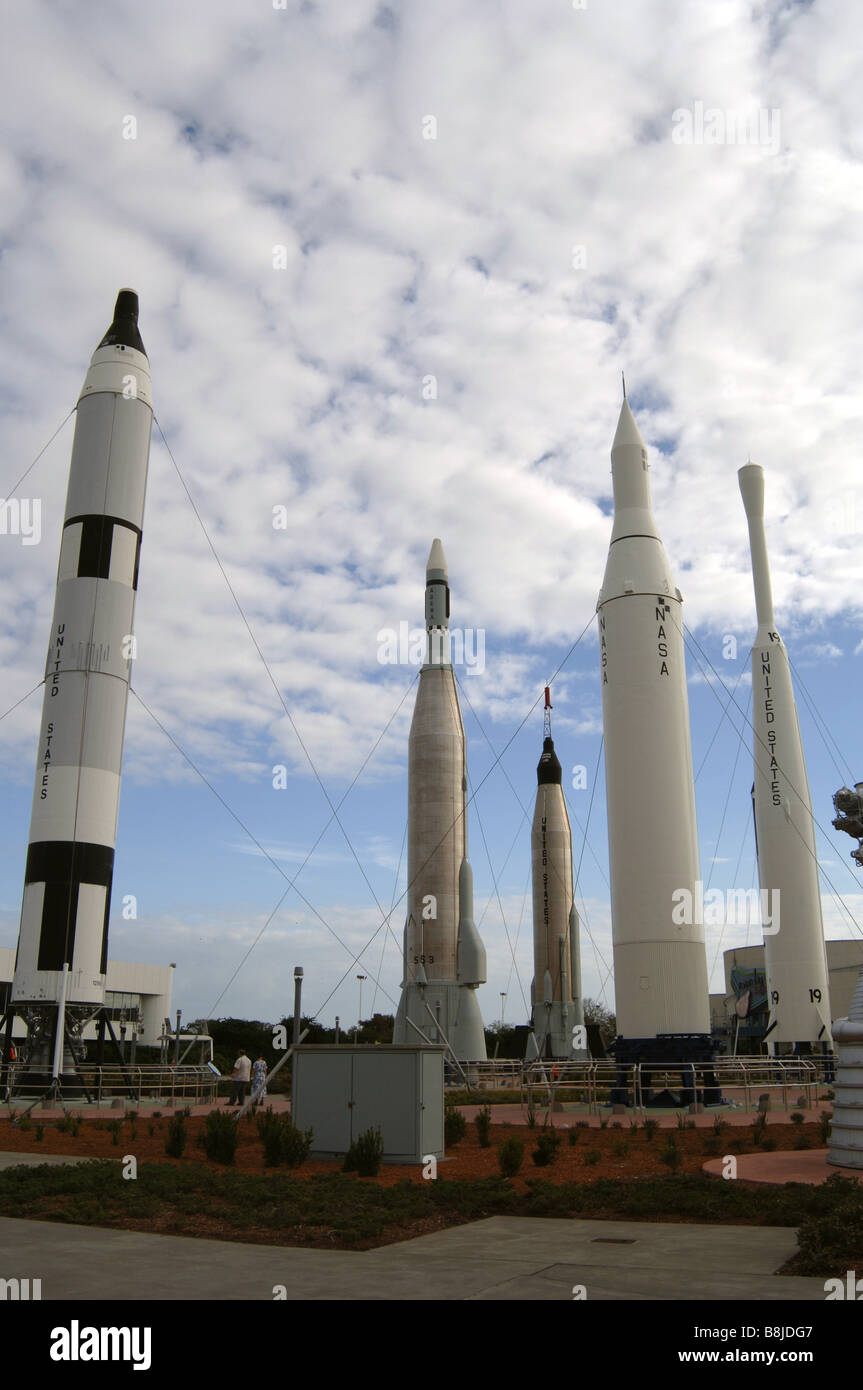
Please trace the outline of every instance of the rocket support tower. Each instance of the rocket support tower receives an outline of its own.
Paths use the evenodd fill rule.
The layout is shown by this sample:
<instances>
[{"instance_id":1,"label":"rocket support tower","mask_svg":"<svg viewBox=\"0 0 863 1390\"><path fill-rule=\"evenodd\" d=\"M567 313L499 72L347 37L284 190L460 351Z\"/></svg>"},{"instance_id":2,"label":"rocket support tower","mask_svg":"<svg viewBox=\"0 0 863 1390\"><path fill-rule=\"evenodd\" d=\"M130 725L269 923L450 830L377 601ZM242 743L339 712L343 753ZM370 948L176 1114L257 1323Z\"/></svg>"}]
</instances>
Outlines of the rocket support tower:
<instances>
[{"instance_id":1,"label":"rocket support tower","mask_svg":"<svg viewBox=\"0 0 863 1390\"><path fill-rule=\"evenodd\" d=\"M786 647L776 629L764 525L764 477L762 467L749 463L737 472L748 523L758 627L752 654L754 753L754 806L761 899L770 908L764 937L769 1016L767 1040L773 1054L832 1051L829 989L812 806Z\"/></svg>"},{"instance_id":2,"label":"rocket support tower","mask_svg":"<svg viewBox=\"0 0 863 1390\"><path fill-rule=\"evenodd\" d=\"M407 919L404 932L402 993L395 1024L395 1044L447 1043L458 1061L486 1060L485 1036L475 990L486 980L486 955L473 919L473 883L466 842L467 785L464 730L450 657L449 619L450 601L447 566L441 541L435 538L428 560L426 582L426 660L421 670L409 741L408 800L408 870Z\"/></svg>"},{"instance_id":3,"label":"rocket support tower","mask_svg":"<svg viewBox=\"0 0 863 1390\"><path fill-rule=\"evenodd\" d=\"M149 363L138 330L138 298L133 290L120 290L112 323L93 356L79 397L46 670L43 709L11 1009L27 1021L26 1061L57 1077L58 1022L70 1043L62 1065L68 1066L79 1047L81 1028L103 1005L107 963L108 929L127 700L134 643L132 628L138 576L152 415Z\"/></svg>"},{"instance_id":4,"label":"rocket support tower","mask_svg":"<svg viewBox=\"0 0 863 1390\"><path fill-rule=\"evenodd\" d=\"M652 512L646 450L627 402L624 398L612 449L614 522L606 570L597 605L602 686L616 1011L619 1036L614 1049L618 1061L709 1061L712 1057L706 953L703 928L696 911L673 911L683 892L693 904L700 872L685 666L681 595L674 582Z\"/></svg>"}]
</instances>

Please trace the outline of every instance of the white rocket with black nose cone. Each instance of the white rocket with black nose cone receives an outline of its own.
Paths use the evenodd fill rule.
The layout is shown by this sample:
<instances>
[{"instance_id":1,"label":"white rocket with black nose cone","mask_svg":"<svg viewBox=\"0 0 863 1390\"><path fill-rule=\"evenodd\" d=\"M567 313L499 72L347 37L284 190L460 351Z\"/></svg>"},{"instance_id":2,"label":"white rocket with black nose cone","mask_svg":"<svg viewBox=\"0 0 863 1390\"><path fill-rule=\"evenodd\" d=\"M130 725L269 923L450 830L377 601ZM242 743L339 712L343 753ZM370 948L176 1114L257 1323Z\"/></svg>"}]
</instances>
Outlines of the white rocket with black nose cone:
<instances>
[{"instance_id":1,"label":"white rocket with black nose cone","mask_svg":"<svg viewBox=\"0 0 863 1390\"><path fill-rule=\"evenodd\" d=\"M542 754L537 769L537 791L531 837L534 941L534 977L532 985L533 1033L538 1057L581 1061L589 1056L584 1042L573 1030L584 1023L581 995L578 917L574 902L571 831L562 784L562 771L551 736L549 692L546 688L546 726Z\"/></svg>"},{"instance_id":2,"label":"white rocket with black nose cone","mask_svg":"<svg viewBox=\"0 0 863 1390\"><path fill-rule=\"evenodd\" d=\"M486 980L486 955L473 920L473 884L466 844L467 783L464 731L450 656L448 572L442 544L435 538L428 560L426 583L426 658L420 676L409 740L408 879L402 993L394 1030L395 1044L448 1043L459 1062L486 1059L485 1037L475 990Z\"/></svg>"},{"instance_id":3,"label":"white rocket with black nose cone","mask_svg":"<svg viewBox=\"0 0 863 1390\"><path fill-rule=\"evenodd\" d=\"M112 324L93 355L78 402L53 616L47 659L43 710L12 1002L28 1020L30 1061L47 1058L61 996L72 1019L103 1003L107 959L107 939L132 638L152 416L149 364L138 329L138 297L126 288L118 295Z\"/></svg>"},{"instance_id":4,"label":"white rocket with black nose cone","mask_svg":"<svg viewBox=\"0 0 863 1390\"><path fill-rule=\"evenodd\" d=\"M646 450L628 404L624 398L612 449L614 523L604 579L598 601L610 869L618 1060L709 1060L711 1056L707 963L703 930L696 907L699 861L680 591L676 588L652 512Z\"/></svg>"},{"instance_id":5,"label":"white rocket with black nose cone","mask_svg":"<svg viewBox=\"0 0 863 1390\"><path fill-rule=\"evenodd\" d=\"M820 1051L832 1049L828 977L812 807L787 652L775 625L764 523L764 477L762 467L749 463L737 472L748 523L758 626L752 653L753 714L755 779L753 792L761 898L771 920L765 927L765 958L769 1012L767 1040L774 1053Z\"/></svg>"}]
</instances>

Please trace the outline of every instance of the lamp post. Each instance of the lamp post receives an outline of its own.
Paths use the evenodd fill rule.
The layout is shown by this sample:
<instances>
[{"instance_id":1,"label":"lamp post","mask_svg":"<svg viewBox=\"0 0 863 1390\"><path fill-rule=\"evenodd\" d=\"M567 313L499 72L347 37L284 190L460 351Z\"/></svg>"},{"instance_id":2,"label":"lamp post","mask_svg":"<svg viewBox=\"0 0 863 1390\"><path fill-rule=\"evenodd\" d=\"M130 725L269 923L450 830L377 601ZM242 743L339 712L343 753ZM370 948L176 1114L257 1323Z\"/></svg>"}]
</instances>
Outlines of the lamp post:
<instances>
[{"instance_id":1,"label":"lamp post","mask_svg":"<svg viewBox=\"0 0 863 1390\"><path fill-rule=\"evenodd\" d=\"M506 992L500 991L501 1003L500 1023L495 1044L494 1058L497 1060L504 1020L504 1010L505 1006Z\"/></svg>"}]
</instances>

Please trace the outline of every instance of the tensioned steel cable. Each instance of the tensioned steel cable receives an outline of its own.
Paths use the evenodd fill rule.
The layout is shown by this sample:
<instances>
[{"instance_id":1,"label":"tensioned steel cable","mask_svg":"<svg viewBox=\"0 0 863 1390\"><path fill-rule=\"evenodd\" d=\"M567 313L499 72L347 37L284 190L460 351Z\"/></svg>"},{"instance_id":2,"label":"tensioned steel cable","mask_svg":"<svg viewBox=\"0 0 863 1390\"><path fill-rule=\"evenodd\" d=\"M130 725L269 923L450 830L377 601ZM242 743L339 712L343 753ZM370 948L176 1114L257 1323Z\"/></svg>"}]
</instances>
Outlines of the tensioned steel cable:
<instances>
[{"instance_id":1,"label":"tensioned steel cable","mask_svg":"<svg viewBox=\"0 0 863 1390\"><path fill-rule=\"evenodd\" d=\"M220 1002L255 946L286 895L292 889L321 923L335 938L351 958L352 966L359 964L368 969L362 960L341 938L335 930L296 885L296 876L292 880L278 862L274 859L185 750L181 746L134 688L130 687L132 693L153 721L215 797L267 860L289 885L279 902L219 997L216 1004ZM381 984L382 993L393 1003L392 998ZM214 1004L207 1016L213 1016Z\"/></svg>"},{"instance_id":2,"label":"tensioned steel cable","mask_svg":"<svg viewBox=\"0 0 863 1390\"><path fill-rule=\"evenodd\" d=\"M845 912L858 934L863 935L863 929L851 912L835 885L805 840L792 819L791 824L810 857L814 859L820 873ZM684 629L692 644L698 649L716 680L722 687L726 694L730 694L720 675L713 666L700 644L688 628ZM731 702L752 731L754 737L764 750L768 751L767 746L758 733L751 719L740 708L732 697ZM802 805L806 808L806 802L779 764L780 768L789 786ZM809 807L809 815L814 825L826 836L827 832ZM731 724L738 736L742 741L743 735L728 715ZM716 697L720 698L711 681L706 681ZM694 658L704 674L703 668L696 654ZM761 769L757 769L762 778L766 775Z\"/></svg>"},{"instance_id":3,"label":"tensioned steel cable","mask_svg":"<svg viewBox=\"0 0 863 1390\"><path fill-rule=\"evenodd\" d=\"M344 839L381 916L383 926L384 912L346 829L343 824L294 720L228 576L186 482L167 441L158 418L154 414L154 419L167 452L239 614L298 742Z\"/></svg>"},{"instance_id":4,"label":"tensioned steel cable","mask_svg":"<svg viewBox=\"0 0 863 1390\"><path fill-rule=\"evenodd\" d=\"M5 500L10 500L53 442L61 432L72 416L76 413L77 403L68 413L44 446L39 452L11 490L5 494Z\"/></svg>"}]
</instances>

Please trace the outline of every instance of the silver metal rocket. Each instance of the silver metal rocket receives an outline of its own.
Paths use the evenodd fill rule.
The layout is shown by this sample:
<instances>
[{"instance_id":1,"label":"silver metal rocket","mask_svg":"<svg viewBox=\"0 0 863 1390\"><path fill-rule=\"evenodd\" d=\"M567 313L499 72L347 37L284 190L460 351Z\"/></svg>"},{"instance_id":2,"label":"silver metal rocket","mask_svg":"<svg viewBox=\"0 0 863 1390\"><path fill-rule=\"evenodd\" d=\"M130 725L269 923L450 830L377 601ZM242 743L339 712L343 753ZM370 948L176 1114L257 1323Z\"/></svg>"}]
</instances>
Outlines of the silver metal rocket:
<instances>
[{"instance_id":1,"label":"silver metal rocket","mask_svg":"<svg viewBox=\"0 0 863 1390\"><path fill-rule=\"evenodd\" d=\"M765 959L769 1010L768 1041L774 1053L832 1049L829 989L812 806L787 653L775 624L764 524L764 477L762 467L749 463L737 472L748 524L758 625L752 656L754 752L754 804L760 886L772 920L765 930Z\"/></svg>"},{"instance_id":2,"label":"silver metal rocket","mask_svg":"<svg viewBox=\"0 0 863 1390\"><path fill-rule=\"evenodd\" d=\"M579 921L574 901L571 830L562 784L562 769L554 749L549 720L550 700L546 689L546 734L537 771L537 791L531 837L534 944L534 976L531 989L533 1032L538 1057L583 1061L590 1054L573 1029L584 1024L580 980Z\"/></svg>"},{"instance_id":3,"label":"silver metal rocket","mask_svg":"<svg viewBox=\"0 0 863 1390\"><path fill-rule=\"evenodd\" d=\"M666 1060L709 1058L711 1054L707 964L703 928L697 911L674 911L687 893L690 906L698 900L699 862L680 591L676 588L651 509L647 451L625 398L612 447L614 522L604 581L598 598L616 1009L619 1036L614 1055L621 1061L652 1056Z\"/></svg>"},{"instance_id":4,"label":"silver metal rocket","mask_svg":"<svg viewBox=\"0 0 863 1390\"><path fill-rule=\"evenodd\" d=\"M93 355L79 397L46 672L42 720L12 1000L13 1008L27 1020L29 1062L50 1061L61 1000L73 1029L104 1000L108 928L126 709L133 649L132 628L139 562L152 415L149 363L138 330L138 298L133 290L120 290L111 325Z\"/></svg>"},{"instance_id":5,"label":"silver metal rocket","mask_svg":"<svg viewBox=\"0 0 863 1390\"><path fill-rule=\"evenodd\" d=\"M408 801L408 872L407 919L404 934L402 993L394 1030L394 1043L416 1044L423 1041L448 1044L459 1062L486 1059L485 1035L475 992L486 979L486 954L473 920L473 884L466 843L467 795L465 736L450 656L449 618L450 600L447 566L441 540L434 539L428 561L426 579L426 659L421 671L409 740Z\"/></svg>"}]
</instances>

